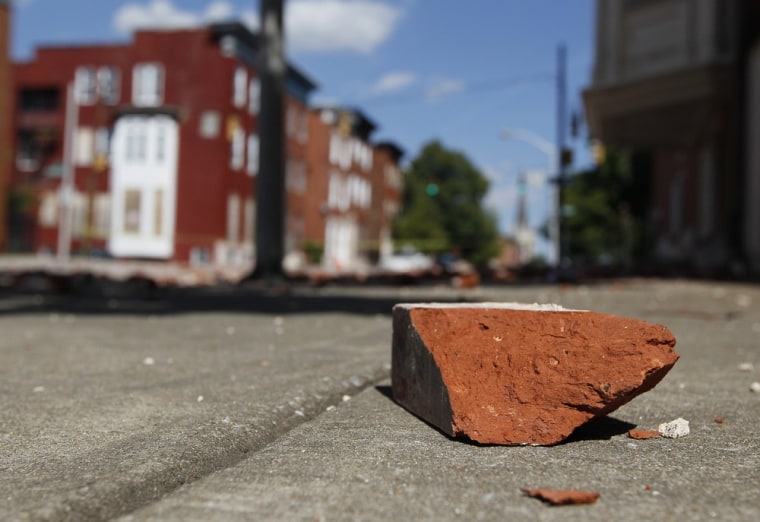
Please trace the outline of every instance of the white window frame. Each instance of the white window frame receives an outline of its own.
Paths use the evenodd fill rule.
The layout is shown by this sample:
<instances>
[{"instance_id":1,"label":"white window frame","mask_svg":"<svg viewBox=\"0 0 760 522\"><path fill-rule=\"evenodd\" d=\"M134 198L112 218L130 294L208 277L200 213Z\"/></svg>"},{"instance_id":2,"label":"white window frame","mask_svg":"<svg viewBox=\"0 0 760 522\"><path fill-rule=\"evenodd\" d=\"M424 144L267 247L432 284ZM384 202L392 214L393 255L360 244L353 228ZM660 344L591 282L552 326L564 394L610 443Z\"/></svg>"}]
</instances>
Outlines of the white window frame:
<instances>
[{"instance_id":1,"label":"white window frame","mask_svg":"<svg viewBox=\"0 0 760 522\"><path fill-rule=\"evenodd\" d=\"M246 103L248 79L248 74L245 68L240 66L235 69L233 76L233 105L239 108L244 107Z\"/></svg>"},{"instance_id":2,"label":"white window frame","mask_svg":"<svg viewBox=\"0 0 760 522\"><path fill-rule=\"evenodd\" d=\"M75 164L78 166L88 166L92 165L94 155L95 137L95 133L92 127L84 127L78 127L75 142Z\"/></svg>"},{"instance_id":3,"label":"white window frame","mask_svg":"<svg viewBox=\"0 0 760 522\"><path fill-rule=\"evenodd\" d=\"M94 104L97 98L97 87L96 68L93 66L79 66L75 72L75 100L78 105L90 105Z\"/></svg>"},{"instance_id":4,"label":"white window frame","mask_svg":"<svg viewBox=\"0 0 760 522\"><path fill-rule=\"evenodd\" d=\"M133 68L132 99L134 105L138 106L149 107L159 106L163 103L164 95L164 88L165 76L164 67L161 63L155 62L145 62L136 64Z\"/></svg>"},{"instance_id":5,"label":"white window frame","mask_svg":"<svg viewBox=\"0 0 760 522\"><path fill-rule=\"evenodd\" d=\"M221 116L219 112L211 110L206 110L201 113L199 124L199 135L206 139L213 139L219 136L221 128Z\"/></svg>"},{"instance_id":6,"label":"white window frame","mask_svg":"<svg viewBox=\"0 0 760 522\"><path fill-rule=\"evenodd\" d=\"M119 68L114 66L101 66L97 72L97 85L100 98L105 104L114 105L118 103L120 99L121 88L121 73Z\"/></svg>"},{"instance_id":7,"label":"white window frame","mask_svg":"<svg viewBox=\"0 0 760 522\"><path fill-rule=\"evenodd\" d=\"M239 170L243 167L245 159L245 130L239 125L235 127L235 128L232 134L231 146L230 148L231 152L230 157L230 167L234 170Z\"/></svg>"}]
</instances>

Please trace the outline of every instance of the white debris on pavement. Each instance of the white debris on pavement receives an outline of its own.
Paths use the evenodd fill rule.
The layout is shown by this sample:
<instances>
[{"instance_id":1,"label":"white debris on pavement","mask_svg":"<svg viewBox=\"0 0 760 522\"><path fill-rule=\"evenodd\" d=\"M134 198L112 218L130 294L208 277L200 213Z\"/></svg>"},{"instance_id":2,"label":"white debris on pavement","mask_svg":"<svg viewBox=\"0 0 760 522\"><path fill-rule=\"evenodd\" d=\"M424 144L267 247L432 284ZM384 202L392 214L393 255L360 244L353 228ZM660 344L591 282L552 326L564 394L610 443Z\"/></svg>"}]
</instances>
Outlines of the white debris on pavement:
<instances>
[{"instance_id":1,"label":"white debris on pavement","mask_svg":"<svg viewBox=\"0 0 760 522\"><path fill-rule=\"evenodd\" d=\"M143 364L147 366L151 366L155 364L155 359L152 357L147 357L143 360Z\"/></svg>"},{"instance_id":2,"label":"white debris on pavement","mask_svg":"<svg viewBox=\"0 0 760 522\"><path fill-rule=\"evenodd\" d=\"M752 303L752 301L751 297L745 294L740 294L742 295L737 296L736 301L737 306L742 307L740 308L745 308L749 307Z\"/></svg>"},{"instance_id":3,"label":"white debris on pavement","mask_svg":"<svg viewBox=\"0 0 760 522\"><path fill-rule=\"evenodd\" d=\"M203 401L204 399L205 398L201 395L200 394L197 398L197 402L199 403Z\"/></svg>"},{"instance_id":4,"label":"white debris on pavement","mask_svg":"<svg viewBox=\"0 0 760 522\"><path fill-rule=\"evenodd\" d=\"M750 391L757 393L760 393L760 382L753 382L750 386Z\"/></svg>"},{"instance_id":5,"label":"white debris on pavement","mask_svg":"<svg viewBox=\"0 0 760 522\"><path fill-rule=\"evenodd\" d=\"M348 395L342 395L344 396L342 398L343 402L347 402L351 400L351 397Z\"/></svg>"},{"instance_id":6,"label":"white debris on pavement","mask_svg":"<svg viewBox=\"0 0 760 522\"><path fill-rule=\"evenodd\" d=\"M33 392L36 393L44 392L45 391L45 387L43 386L37 386L33 388Z\"/></svg>"},{"instance_id":7,"label":"white debris on pavement","mask_svg":"<svg viewBox=\"0 0 760 522\"><path fill-rule=\"evenodd\" d=\"M738 370L741 371L753 371L754 367L752 363L750 362L746 362L738 365Z\"/></svg>"},{"instance_id":8,"label":"white debris on pavement","mask_svg":"<svg viewBox=\"0 0 760 522\"><path fill-rule=\"evenodd\" d=\"M663 437L668 438L680 438L689 435L690 431L688 421L679 417L679 418L667 423L663 423L659 425L658 430Z\"/></svg>"}]
</instances>

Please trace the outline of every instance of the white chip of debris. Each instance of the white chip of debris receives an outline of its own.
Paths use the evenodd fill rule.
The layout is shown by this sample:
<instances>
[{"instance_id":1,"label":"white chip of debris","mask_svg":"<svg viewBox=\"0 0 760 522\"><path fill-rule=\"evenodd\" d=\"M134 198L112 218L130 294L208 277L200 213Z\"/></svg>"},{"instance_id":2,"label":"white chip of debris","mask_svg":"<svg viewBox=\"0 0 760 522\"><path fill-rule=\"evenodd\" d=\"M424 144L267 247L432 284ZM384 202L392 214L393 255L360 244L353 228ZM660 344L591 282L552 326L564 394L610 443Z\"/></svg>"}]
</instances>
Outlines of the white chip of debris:
<instances>
[{"instance_id":1,"label":"white chip of debris","mask_svg":"<svg viewBox=\"0 0 760 522\"><path fill-rule=\"evenodd\" d=\"M758 393L760 393L760 382L753 382L750 386L750 391Z\"/></svg>"},{"instance_id":2,"label":"white chip of debris","mask_svg":"<svg viewBox=\"0 0 760 522\"><path fill-rule=\"evenodd\" d=\"M530 304L513 302L460 302L454 303L431 302L427 303L400 303L395 305L394 308L402 308L406 309L419 308L432 308L436 309L459 308L494 309L522 310L529 311L579 312L586 312L589 310L577 310L565 308L561 305L548 303L546 304L534 303Z\"/></svg>"},{"instance_id":3,"label":"white chip of debris","mask_svg":"<svg viewBox=\"0 0 760 522\"><path fill-rule=\"evenodd\" d=\"M663 437L668 438L678 438L686 436L690 434L689 421L679 417L679 418L667 423L663 423L659 425L658 430Z\"/></svg>"}]
</instances>

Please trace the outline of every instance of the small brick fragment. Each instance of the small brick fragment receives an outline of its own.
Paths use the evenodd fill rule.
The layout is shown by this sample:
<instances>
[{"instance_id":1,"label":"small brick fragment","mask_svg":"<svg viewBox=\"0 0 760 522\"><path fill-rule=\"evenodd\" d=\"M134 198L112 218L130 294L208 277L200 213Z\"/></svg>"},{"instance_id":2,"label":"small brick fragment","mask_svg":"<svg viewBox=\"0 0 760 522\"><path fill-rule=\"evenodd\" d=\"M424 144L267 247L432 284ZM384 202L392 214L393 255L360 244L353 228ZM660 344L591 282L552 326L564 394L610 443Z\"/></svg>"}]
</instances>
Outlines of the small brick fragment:
<instances>
[{"instance_id":1,"label":"small brick fragment","mask_svg":"<svg viewBox=\"0 0 760 522\"><path fill-rule=\"evenodd\" d=\"M659 437L661 436L661 432L654 430L632 429L628 431L628 436L633 439L641 440Z\"/></svg>"},{"instance_id":2,"label":"small brick fragment","mask_svg":"<svg viewBox=\"0 0 760 522\"><path fill-rule=\"evenodd\" d=\"M595 492L576 490L533 489L524 488L520 490L527 495L544 501L552 505L569 505L590 504L596 502L601 495Z\"/></svg>"},{"instance_id":3,"label":"small brick fragment","mask_svg":"<svg viewBox=\"0 0 760 522\"><path fill-rule=\"evenodd\" d=\"M607 414L656 385L677 361L674 336L666 327L637 320L593 312L566 310L555 305L527 305L496 303L472 304L398 304L394 308L392 363L392 387L394 399L411 412L451 436L468 438L478 443L551 445L562 442L578 427L593 419Z\"/></svg>"}]
</instances>

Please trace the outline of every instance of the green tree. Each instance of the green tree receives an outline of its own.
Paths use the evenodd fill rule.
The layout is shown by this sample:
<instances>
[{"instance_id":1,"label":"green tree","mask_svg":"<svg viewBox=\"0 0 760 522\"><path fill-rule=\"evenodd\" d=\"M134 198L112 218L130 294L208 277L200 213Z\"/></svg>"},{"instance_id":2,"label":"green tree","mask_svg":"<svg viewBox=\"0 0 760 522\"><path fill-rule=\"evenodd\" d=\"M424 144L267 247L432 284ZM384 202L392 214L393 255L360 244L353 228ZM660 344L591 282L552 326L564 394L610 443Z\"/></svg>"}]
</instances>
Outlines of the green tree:
<instances>
[{"instance_id":1,"label":"green tree","mask_svg":"<svg viewBox=\"0 0 760 522\"><path fill-rule=\"evenodd\" d=\"M482 202L489 188L489 182L472 164L464 154L446 149L438 140L427 144L412 162L404 176L403 209L393 226L393 235L397 241L411 244L428 253L455 251L471 262L478 264L486 262L499 252L498 233L495 217L483 209Z\"/></svg>"},{"instance_id":2,"label":"green tree","mask_svg":"<svg viewBox=\"0 0 760 522\"><path fill-rule=\"evenodd\" d=\"M647 241L645 224L649 205L649 165L647 156L618 149L606 150L605 158L601 164L592 169L574 174L566 190L565 201L570 211L565 218L565 241L568 255L574 260L586 263L596 263L603 259L622 265L629 265L646 253Z\"/></svg>"}]
</instances>

